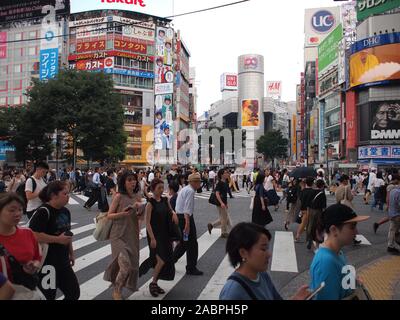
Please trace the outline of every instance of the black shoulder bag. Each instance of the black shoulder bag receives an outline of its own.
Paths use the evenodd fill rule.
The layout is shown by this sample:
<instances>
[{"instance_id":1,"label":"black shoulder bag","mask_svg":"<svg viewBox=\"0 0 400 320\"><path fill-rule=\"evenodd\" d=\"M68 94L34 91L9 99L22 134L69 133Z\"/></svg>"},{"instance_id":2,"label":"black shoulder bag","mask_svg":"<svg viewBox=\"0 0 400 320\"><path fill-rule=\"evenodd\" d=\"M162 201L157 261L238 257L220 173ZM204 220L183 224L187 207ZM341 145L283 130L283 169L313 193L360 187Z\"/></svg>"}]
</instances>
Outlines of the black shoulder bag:
<instances>
[{"instance_id":1,"label":"black shoulder bag","mask_svg":"<svg viewBox=\"0 0 400 320\"><path fill-rule=\"evenodd\" d=\"M259 300L249 286L240 278L236 276L233 275L229 277L228 280L232 280L238 282L243 288L247 293L252 300Z\"/></svg>"},{"instance_id":2,"label":"black shoulder bag","mask_svg":"<svg viewBox=\"0 0 400 320\"><path fill-rule=\"evenodd\" d=\"M37 274L31 275L27 273L23 270L23 266L16 260L16 258L11 255L1 243L0 245L0 256L7 257L9 262L12 274L13 283L17 285L21 285L31 290L35 290L37 287L39 283L39 278Z\"/></svg>"}]
</instances>

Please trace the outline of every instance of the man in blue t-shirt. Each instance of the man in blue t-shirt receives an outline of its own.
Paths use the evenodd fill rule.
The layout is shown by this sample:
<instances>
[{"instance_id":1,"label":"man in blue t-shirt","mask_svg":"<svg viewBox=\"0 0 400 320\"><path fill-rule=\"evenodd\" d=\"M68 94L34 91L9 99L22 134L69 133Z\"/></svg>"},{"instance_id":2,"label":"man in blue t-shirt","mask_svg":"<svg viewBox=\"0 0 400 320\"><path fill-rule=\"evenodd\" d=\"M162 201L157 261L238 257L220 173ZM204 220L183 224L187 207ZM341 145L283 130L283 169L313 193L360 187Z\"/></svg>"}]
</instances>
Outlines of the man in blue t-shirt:
<instances>
[{"instance_id":1,"label":"man in blue t-shirt","mask_svg":"<svg viewBox=\"0 0 400 320\"><path fill-rule=\"evenodd\" d=\"M322 222L324 230L326 234L325 240L315 255L310 268L310 274L311 280L310 289L314 291L318 289L323 281L326 285L315 297L316 300L341 300L352 294L353 290L349 284L354 283L356 279L350 279L349 271L354 267L348 266L346 258L342 252L342 248L347 245L351 245L355 236L357 235L357 223L369 219L369 216L357 216L355 212L349 207L341 204L335 204L326 209L322 216Z\"/></svg>"}]
</instances>

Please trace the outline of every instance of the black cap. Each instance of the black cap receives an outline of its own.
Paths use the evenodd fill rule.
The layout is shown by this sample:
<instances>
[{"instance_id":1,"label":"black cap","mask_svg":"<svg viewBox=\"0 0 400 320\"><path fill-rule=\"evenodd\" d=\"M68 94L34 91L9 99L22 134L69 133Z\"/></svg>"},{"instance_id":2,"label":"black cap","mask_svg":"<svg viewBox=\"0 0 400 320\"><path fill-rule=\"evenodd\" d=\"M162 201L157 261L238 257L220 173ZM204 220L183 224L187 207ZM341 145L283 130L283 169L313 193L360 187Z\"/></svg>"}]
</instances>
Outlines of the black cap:
<instances>
[{"instance_id":1,"label":"black cap","mask_svg":"<svg viewBox=\"0 0 400 320\"><path fill-rule=\"evenodd\" d=\"M361 222L369 219L369 216L357 216L353 209L345 205L341 204L334 204L326 209L323 215L323 224L326 230L333 225L338 226L346 223Z\"/></svg>"}]
</instances>

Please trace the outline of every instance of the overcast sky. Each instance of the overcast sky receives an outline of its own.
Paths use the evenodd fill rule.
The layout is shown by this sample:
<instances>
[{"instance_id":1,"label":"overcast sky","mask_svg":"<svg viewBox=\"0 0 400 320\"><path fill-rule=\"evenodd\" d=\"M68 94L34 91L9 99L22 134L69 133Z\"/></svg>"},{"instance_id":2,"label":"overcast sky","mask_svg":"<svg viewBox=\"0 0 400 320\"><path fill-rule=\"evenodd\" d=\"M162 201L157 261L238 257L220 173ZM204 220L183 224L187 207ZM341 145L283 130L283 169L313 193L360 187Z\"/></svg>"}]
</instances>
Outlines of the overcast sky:
<instances>
[{"instance_id":1,"label":"overcast sky","mask_svg":"<svg viewBox=\"0 0 400 320\"><path fill-rule=\"evenodd\" d=\"M181 30L181 34L192 55L190 65L196 67L198 91L198 117L209 108L210 104L221 98L220 87L220 75L225 72L237 72L237 59L239 55L248 53L261 54L265 59L265 80L283 80L283 101L294 101L296 94L296 85L300 79L300 73L303 69L304 23L304 9L309 8L336 6L341 3L329 0L252 0L243 4L202 13L175 18L174 25ZM235 1L229 0L204 0L200 1L188 0L175 0L175 14L215 6Z\"/></svg>"},{"instance_id":2,"label":"overcast sky","mask_svg":"<svg viewBox=\"0 0 400 320\"><path fill-rule=\"evenodd\" d=\"M198 117L209 108L210 104L221 98L220 87L220 75L225 72L237 72L237 59L239 55L248 53L261 54L265 59L265 80L283 80L283 101L295 101L296 87L303 69L304 19L304 12L305 8L328 7L343 3L330 0L252 0L247 2L233 6L197 14L174 18L174 27L180 29L182 37L192 55L190 65L196 68L198 92ZM238 0L175 0L174 9L175 14L183 13L215 6L237 1Z\"/></svg>"}]
</instances>

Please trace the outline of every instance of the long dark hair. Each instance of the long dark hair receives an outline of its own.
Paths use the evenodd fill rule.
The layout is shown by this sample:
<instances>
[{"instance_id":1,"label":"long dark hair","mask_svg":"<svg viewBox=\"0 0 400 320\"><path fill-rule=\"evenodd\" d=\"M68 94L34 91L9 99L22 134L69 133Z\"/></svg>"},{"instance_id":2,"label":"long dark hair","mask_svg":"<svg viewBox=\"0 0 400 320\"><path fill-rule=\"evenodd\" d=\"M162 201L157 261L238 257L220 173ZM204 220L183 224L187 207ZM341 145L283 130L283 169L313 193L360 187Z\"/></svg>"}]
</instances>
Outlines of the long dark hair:
<instances>
[{"instance_id":1,"label":"long dark hair","mask_svg":"<svg viewBox=\"0 0 400 320\"><path fill-rule=\"evenodd\" d=\"M136 186L133 191L133 193L137 193L140 191L140 187L138 177L135 173L132 172L127 170L128 171L123 172L123 174L119 177L118 182L118 192L127 196L128 192L125 185L128 177L132 177L137 181Z\"/></svg>"}]
</instances>

